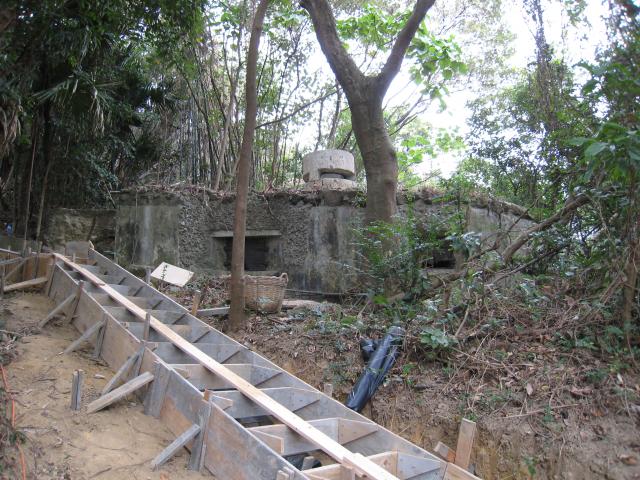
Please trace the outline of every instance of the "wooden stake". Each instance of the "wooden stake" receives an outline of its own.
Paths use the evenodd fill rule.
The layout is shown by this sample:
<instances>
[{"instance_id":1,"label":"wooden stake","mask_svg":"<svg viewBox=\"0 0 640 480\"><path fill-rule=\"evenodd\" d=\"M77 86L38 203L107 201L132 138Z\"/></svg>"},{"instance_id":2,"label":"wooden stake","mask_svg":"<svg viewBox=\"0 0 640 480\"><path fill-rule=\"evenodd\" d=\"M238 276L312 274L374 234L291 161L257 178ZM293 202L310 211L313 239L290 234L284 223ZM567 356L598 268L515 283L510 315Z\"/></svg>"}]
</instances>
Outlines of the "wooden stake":
<instances>
[{"instance_id":1,"label":"wooden stake","mask_svg":"<svg viewBox=\"0 0 640 480\"><path fill-rule=\"evenodd\" d=\"M150 324L151 314L147 311L145 318L144 326L143 331L143 336L142 340L146 343L149 339L150 331Z\"/></svg>"},{"instance_id":2,"label":"wooden stake","mask_svg":"<svg viewBox=\"0 0 640 480\"><path fill-rule=\"evenodd\" d=\"M462 419L460 428L455 456L455 464L468 471L472 449L476 431L476 423L467 419Z\"/></svg>"},{"instance_id":3,"label":"wooden stake","mask_svg":"<svg viewBox=\"0 0 640 480\"><path fill-rule=\"evenodd\" d=\"M49 296L50 294L53 283L53 279L55 272L56 266L55 257L52 255L50 260L48 264L48 281L45 290L45 295Z\"/></svg>"},{"instance_id":4,"label":"wooden stake","mask_svg":"<svg viewBox=\"0 0 640 480\"><path fill-rule=\"evenodd\" d=\"M104 338L107 326L108 317L106 313L103 314L102 326L99 330L94 350L93 357L96 361L99 359L102 351L102 347L104 342Z\"/></svg>"},{"instance_id":5,"label":"wooden stake","mask_svg":"<svg viewBox=\"0 0 640 480\"><path fill-rule=\"evenodd\" d=\"M76 293L73 293L55 307L39 324L40 328L44 327L47 323L57 315L68 305L75 299Z\"/></svg>"},{"instance_id":6,"label":"wooden stake","mask_svg":"<svg viewBox=\"0 0 640 480\"><path fill-rule=\"evenodd\" d=\"M200 290L196 290L194 294L192 307L191 312L192 316L196 316L197 314L201 299L201 292Z\"/></svg>"},{"instance_id":7,"label":"wooden stake","mask_svg":"<svg viewBox=\"0 0 640 480\"><path fill-rule=\"evenodd\" d=\"M334 384L326 382L328 383L324 383L323 388L323 393L328 396L331 397L333 396L333 385Z\"/></svg>"},{"instance_id":8,"label":"wooden stake","mask_svg":"<svg viewBox=\"0 0 640 480\"><path fill-rule=\"evenodd\" d=\"M193 424L179 436L168 446L152 461L150 465L153 470L155 470L165 463L199 434L201 430L198 425Z\"/></svg>"},{"instance_id":9,"label":"wooden stake","mask_svg":"<svg viewBox=\"0 0 640 480\"><path fill-rule=\"evenodd\" d=\"M70 307L65 314L67 318L67 323L71 323L75 314L79 302L84 288L84 281L80 280L78 283L74 300L70 305Z\"/></svg>"},{"instance_id":10,"label":"wooden stake","mask_svg":"<svg viewBox=\"0 0 640 480\"><path fill-rule=\"evenodd\" d=\"M144 403L144 413L152 416L156 418L160 416L161 411L171 374L171 370L166 367L160 362L156 362L155 366L154 375L155 379L151 387L148 391Z\"/></svg>"},{"instance_id":11,"label":"wooden stake","mask_svg":"<svg viewBox=\"0 0 640 480\"><path fill-rule=\"evenodd\" d=\"M71 410L79 410L81 407L82 391L84 379L84 370L76 370L73 374L72 386L71 393Z\"/></svg>"},{"instance_id":12,"label":"wooden stake","mask_svg":"<svg viewBox=\"0 0 640 480\"><path fill-rule=\"evenodd\" d=\"M63 354L67 354L77 349L82 343L86 341L95 333L104 326L104 320L101 320L85 330L85 332L62 352Z\"/></svg>"},{"instance_id":13,"label":"wooden stake","mask_svg":"<svg viewBox=\"0 0 640 480\"><path fill-rule=\"evenodd\" d=\"M0 298L4 298L5 278L5 265L1 265L0 276Z\"/></svg>"},{"instance_id":14,"label":"wooden stake","mask_svg":"<svg viewBox=\"0 0 640 480\"><path fill-rule=\"evenodd\" d=\"M456 452L445 444L439 441L434 449L435 453L448 462L455 462Z\"/></svg>"},{"instance_id":15,"label":"wooden stake","mask_svg":"<svg viewBox=\"0 0 640 480\"><path fill-rule=\"evenodd\" d=\"M104 395L110 392L121 379L124 378L136 361L139 355L139 352L136 352L127 359L118 370L102 390L101 394Z\"/></svg>"},{"instance_id":16,"label":"wooden stake","mask_svg":"<svg viewBox=\"0 0 640 480\"><path fill-rule=\"evenodd\" d=\"M94 413L108 406L153 381L154 375L149 372L145 372L112 391L90 403L87 408L87 413Z\"/></svg>"},{"instance_id":17,"label":"wooden stake","mask_svg":"<svg viewBox=\"0 0 640 480\"><path fill-rule=\"evenodd\" d=\"M199 431L194 440L191 449L191 455L188 469L198 471L203 470L206 445L206 437L207 427L211 412L211 404L208 402L203 405L198 413L198 422Z\"/></svg>"}]
</instances>

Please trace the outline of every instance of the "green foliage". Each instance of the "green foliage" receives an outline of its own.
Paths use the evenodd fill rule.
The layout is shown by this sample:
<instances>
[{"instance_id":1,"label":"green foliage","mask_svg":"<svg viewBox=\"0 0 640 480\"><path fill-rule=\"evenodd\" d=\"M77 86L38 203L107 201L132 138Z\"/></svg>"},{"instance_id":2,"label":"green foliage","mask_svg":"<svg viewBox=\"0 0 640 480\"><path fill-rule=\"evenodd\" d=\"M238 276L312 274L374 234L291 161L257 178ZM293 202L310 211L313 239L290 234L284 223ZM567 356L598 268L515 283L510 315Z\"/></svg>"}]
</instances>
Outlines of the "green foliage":
<instances>
[{"instance_id":1,"label":"green foliage","mask_svg":"<svg viewBox=\"0 0 640 480\"><path fill-rule=\"evenodd\" d=\"M385 50L389 49L392 41L398 34L409 17L411 12L410 10L405 10L395 14L391 13L387 13L381 8L370 3L365 3L357 16L341 19L336 22L338 31L342 38L350 40L357 40L364 45L374 47L378 50Z\"/></svg>"},{"instance_id":2,"label":"green foliage","mask_svg":"<svg viewBox=\"0 0 640 480\"><path fill-rule=\"evenodd\" d=\"M420 333L420 342L426 347L436 353L448 351L453 345L457 344L457 340L452 336L446 333L443 329L434 327L424 327Z\"/></svg>"},{"instance_id":3,"label":"green foliage","mask_svg":"<svg viewBox=\"0 0 640 480\"><path fill-rule=\"evenodd\" d=\"M421 224L410 212L405 218L398 218L392 223L377 222L367 226L354 229L354 243L357 253L361 256L363 267L362 273L375 298L382 303L387 303L386 294L398 291L408 295L417 295L429 286L423 270L433 256L436 250L441 247L441 242L433 231Z\"/></svg>"},{"instance_id":4,"label":"green foliage","mask_svg":"<svg viewBox=\"0 0 640 480\"><path fill-rule=\"evenodd\" d=\"M448 93L447 82L468 72L467 66L462 60L462 50L453 37L439 38L429 31L424 23L420 27L407 53L407 58L415 62L409 70L416 84L421 85L423 93L433 99L437 99L440 103L441 109L445 108L445 97Z\"/></svg>"},{"instance_id":5,"label":"green foliage","mask_svg":"<svg viewBox=\"0 0 640 480\"><path fill-rule=\"evenodd\" d=\"M416 120L396 135L395 142L397 146L397 154L399 170L399 182L404 188L412 189L426 180L414 172L414 167L440 155L461 151L464 147L463 137L455 131L443 128L433 128L432 126Z\"/></svg>"},{"instance_id":6,"label":"green foliage","mask_svg":"<svg viewBox=\"0 0 640 480\"><path fill-rule=\"evenodd\" d=\"M432 33L423 22L416 33L407 52L405 61L410 64L409 71L414 82L421 87L423 94L431 99L437 99L443 109L445 106L444 99L448 91L446 85L455 78L468 72L467 64L462 59L462 50L452 35L445 38L441 38ZM365 55L375 58L381 53L389 51L395 39L412 13L410 9L388 14L383 8L367 3L362 8L358 15L343 19L338 19L337 24L338 31L342 39L356 41L364 47Z\"/></svg>"},{"instance_id":7,"label":"green foliage","mask_svg":"<svg viewBox=\"0 0 640 480\"><path fill-rule=\"evenodd\" d=\"M7 164L24 177L18 180L26 185L28 169L23 167L32 144L37 145L34 189L47 188L47 206L107 206L108 190L117 189L121 180L133 177L157 161L162 144L153 152L147 152L151 158L139 158L140 141L157 123L161 110L171 107L170 94L173 87L170 75L156 73L162 57L170 60L162 66L177 63L171 53L183 40L196 38L201 31L204 0L192 0L147 2L119 0L111 2L12 2L17 11L16 20L4 33L0 43L3 52L0 69L7 74L1 82L10 89L10 94L0 87L0 104L11 98L17 103L22 125L21 138L16 138ZM16 212L21 211L23 190L19 188L13 194ZM53 162L57 164L45 186L44 174Z\"/></svg>"}]
</instances>

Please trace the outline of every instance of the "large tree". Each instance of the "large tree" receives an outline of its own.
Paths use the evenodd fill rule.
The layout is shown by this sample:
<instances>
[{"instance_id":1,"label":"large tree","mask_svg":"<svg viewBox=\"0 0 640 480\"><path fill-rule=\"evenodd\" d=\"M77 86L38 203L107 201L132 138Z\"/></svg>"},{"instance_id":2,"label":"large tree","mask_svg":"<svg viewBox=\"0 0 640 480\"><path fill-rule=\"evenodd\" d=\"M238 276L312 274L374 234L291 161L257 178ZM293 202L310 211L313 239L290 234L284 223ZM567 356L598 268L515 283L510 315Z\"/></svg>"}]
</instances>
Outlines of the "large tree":
<instances>
[{"instance_id":1,"label":"large tree","mask_svg":"<svg viewBox=\"0 0 640 480\"><path fill-rule=\"evenodd\" d=\"M233 238L231 267L230 318L230 328L235 331L245 325L244 307L244 270L247 206L252 152L255 134L258 104L257 93L257 66L260 38L269 0L260 0L255 13L247 56L246 79L246 98L245 121L243 136L238 165Z\"/></svg>"},{"instance_id":2,"label":"large tree","mask_svg":"<svg viewBox=\"0 0 640 480\"><path fill-rule=\"evenodd\" d=\"M335 18L327 0L301 0L301 5L311 17L319 44L346 97L349 104L354 134L363 159L367 182L367 221L384 221L389 222L396 211L396 196L398 173L398 164L397 157L386 127L383 114L383 100L391 83L399 71L403 60L412 40L425 16L436 0L417 0L412 12L406 23L398 35L382 69L375 75L365 75L358 67L346 50L338 35Z\"/></svg>"}]
</instances>

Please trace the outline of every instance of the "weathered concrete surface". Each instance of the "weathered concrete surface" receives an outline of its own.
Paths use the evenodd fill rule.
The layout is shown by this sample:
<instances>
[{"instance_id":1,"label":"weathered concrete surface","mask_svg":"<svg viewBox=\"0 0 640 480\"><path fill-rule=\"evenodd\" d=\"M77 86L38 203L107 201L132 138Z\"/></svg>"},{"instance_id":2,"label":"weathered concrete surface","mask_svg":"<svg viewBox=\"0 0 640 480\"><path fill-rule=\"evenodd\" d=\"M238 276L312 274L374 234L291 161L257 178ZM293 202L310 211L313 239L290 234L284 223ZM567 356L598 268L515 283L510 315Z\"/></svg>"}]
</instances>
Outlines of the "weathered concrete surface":
<instances>
[{"instance_id":1,"label":"weathered concrete surface","mask_svg":"<svg viewBox=\"0 0 640 480\"><path fill-rule=\"evenodd\" d=\"M502 212L474 206L468 206L466 214L466 227L467 231L479 233L484 243L493 243L498 235L504 235L499 243L500 249L504 248L516 238L522 231L527 229L534 225L534 222L530 220L510 212Z\"/></svg>"},{"instance_id":2,"label":"weathered concrete surface","mask_svg":"<svg viewBox=\"0 0 640 480\"><path fill-rule=\"evenodd\" d=\"M274 274L286 272L290 277L289 288L312 292L343 293L356 285L359 258L353 240L353 232L361 223L364 212L361 193L356 191L321 190L312 192L286 191L250 196L247 219L247 271ZM229 271L235 196L202 190L192 191L173 191L121 192L114 195L118 206L116 226L116 260L124 266L155 266L164 261L198 272L225 273ZM413 195L410 200L400 194L398 200L400 215L412 213L425 228L437 228L436 236L445 237L454 211L464 231L480 233L484 241L492 241L498 232L507 230L523 213L502 204L494 205L475 200L466 204L445 203L435 195ZM433 268L452 268L462 260L449 251L434 252ZM533 225L529 219L521 219L511 233L512 239L521 229Z\"/></svg>"},{"instance_id":3,"label":"weathered concrete surface","mask_svg":"<svg viewBox=\"0 0 640 480\"><path fill-rule=\"evenodd\" d=\"M122 203L118 205L115 225L115 260L122 265L145 266L155 266L163 261L176 265L180 265L180 253L178 223L180 218L181 207L179 198L168 198L162 194L140 195L134 195L131 203Z\"/></svg>"},{"instance_id":4,"label":"weathered concrete surface","mask_svg":"<svg viewBox=\"0 0 640 480\"><path fill-rule=\"evenodd\" d=\"M116 210L80 209L71 209L59 208L50 213L44 237L44 243L54 249L63 248L68 241L81 240L89 240L101 251L113 251L115 234L115 220Z\"/></svg>"},{"instance_id":5,"label":"weathered concrete surface","mask_svg":"<svg viewBox=\"0 0 640 480\"><path fill-rule=\"evenodd\" d=\"M302 162L303 180L306 182L320 180L322 175L326 173L333 174L340 174L346 179L351 180L355 180L355 163L353 155L348 151L332 149L316 151L308 154L303 158Z\"/></svg>"},{"instance_id":6,"label":"weathered concrete surface","mask_svg":"<svg viewBox=\"0 0 640 480\"><path fill-rule=\"evenodd\" d=\"M355 192L343 193L328 191L304 195L288 192L277 192L265 196L250 196L247 219L247 257L264 258L264 268L256 271L273 273L287 272L290 279L289 288L317 292L342 292L348 284L353 270L347 267L355 263L355 255L350 237L354 220L360 219L359 209L354 206ZM118 204L116 227L116 254L118 262L128 267L154 266L164 261L198 272L223 273L228 270L233 225L234 199L233 195L219 195L208 192L191 194L186 192L124 192L113 195ZM264 251L251 252L250 246L257 246Z\"/></svg>"}]
</instances>

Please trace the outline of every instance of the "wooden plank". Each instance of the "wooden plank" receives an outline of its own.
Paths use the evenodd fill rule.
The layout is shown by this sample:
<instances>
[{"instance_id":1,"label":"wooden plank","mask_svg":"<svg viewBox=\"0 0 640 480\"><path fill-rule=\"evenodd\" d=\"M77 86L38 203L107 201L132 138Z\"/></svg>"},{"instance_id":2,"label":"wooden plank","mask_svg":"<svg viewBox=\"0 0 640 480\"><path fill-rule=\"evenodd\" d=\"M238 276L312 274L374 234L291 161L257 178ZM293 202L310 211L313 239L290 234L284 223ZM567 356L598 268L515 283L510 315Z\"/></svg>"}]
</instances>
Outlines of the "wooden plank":
<instances>
[{"instance_id":1,"label":"wooden plank","mask_svg":"<svg viewBox=\"0 0 640 480\"><path fill-rule=\"evenodd\" d=\"M288 387L281 387L277 388L270 388L261 390L261 393L268 397L290 411L295 411L319 400L320 396L318 392L307 390ZM248 398L242 393L236 390L230 391L214 391L213 393L216 397L225 398L232 401L233 405L225 410L229 415L235 418L245 418L257 416L269 415L272 413L267 409Z\"/></svg>"},{"instance_id":2,"label":"wooden plank","mask_svg":"<svg viewBox=\"0 0 640 480\"><path fill-rule=\"evenodd\" d=\"M142 387L153 381L154 375L149 372L145 372L119 387L104 395L89 404L87 408L87 413L93 413L102 409L123 398Z\"/></svg>"},{"instance_id":3,"label":"wooden plank","mask_svg":"<svg viewBox=\"0 0 640 480\"><path fill-rule=\"evenodd\" d=\"M183 448L201 432L200 426L194 424L180 435L169 445L151 462L150 467L155 470L165 463L181 449Z\"/></svg>"},{"instance_id":4,"label":"wooden plank","mask_svg":"<svg viewBox=\"0 0 640 480\"><path fill-rule=\"evenodd\" d=\"M21 257L21 261L10 271L6 274L5 278L5 282L7 282L15 276L15 275L18 271L22 271L22 268L27 259Z\"/></svg>"},{"instance_id":5,"label":"wooden plank","mask_svg":"<svg viewBox=\"0 0 640 480\"><path fill-rule=\"evenodd\" d=\"M285 453L284 438L258 431L255 432L252 432L255 436L261 440L264 444L268 446L277 453L281 455L288 455Z\"/></svg>"},{"instance_id":6,"label":"wooden plank","mask_svg":"<svg viewBox=\"0 0 640 480\"><path fill-rule=\"evenodd\" d=\"M452 449L443 443L439 441L434 449L435 453L448 462L454 462L455 460L456 454L455 450Z\"/></svg>"},{"instance_id":7,"label":"wooden plank","mask_svg":"<svg viewBox=\"0 0 640 480\"><path fill-rule=\"evenodd\" d=\"M67 354L77 349L82 343L86 341L94 334L100 329L104 327L106 321L102 320L97 322L86 330L80 337L69 345L62 353Z\"/></svg>"},{"instance_id":8,"label":"wooden plank","mask_svg":"<svg viewBox=\"0 0 640 480\"><path fill-rule=\"evenodd\" d=\"M44 327L47 323L57 315L61 313L63 309L69 305L75 298L76 293L73 293L66 298L66 299L61 302L53 309L51 311L39 324L40 328Z\"/></svg>"},{"instance_id":9,"label":"wooden plank","mask_svg":"<svg viewBox=\"0 0 640 480\"><path fill-rule=\"evenodd\" d=\"M476 431L476 423L470 420L463 418L461 424L459 432L455 456L455 464L463 469L468 470Z\"/></svg>"},{"instance_id":10,"label":"wooden plank","mask_svg":"<svg viewBox=\"0 0 640 480\"><path fill-rule=\"evenodd\" d=\"M144 409L145 414L158 418L160 414L171 374L170 369L160 362L156 362L154 372L155 379L145 398Z\"/></svg>"},{"instance_id":11,"label":"wooden plank","mask_svg":"<svg viewBox=\"0 0 640 480\"><path fill-rule=\"evenodd\" d=\"M172 364L172 367L181 372L183 371L187 373L186 377L197 389L202 390L208 389L215 390L227 390L234 387L224 379L217 376L199 364ZM282 374L282 371L271 368L248 364L225 364L226 367L254 385L257 386L269 380Z\"/></svg>"},{"instance_id":12,"label":"wooden plank","mask_svg":"<svg viewBox=\"0 0 640 480\"><path fill-rule=\"evenodd\" d=\"M209 357L220 363L225 362L246 349L246 348L236 344L199 343L193 348L202 354ZM178 347L172 342L159 342L158 347L155 352L165 363L178 364L193 363L194 357ZM169 331L172 331L176 337L183 338L168 327L164 327ZM189 340L183 339L187 343Z\"/></svg>"},{"instance_id":13,"label":"wooden plank","mask_svg":"<svg viewBox=\"0 0 640 480\"><path fill-rule=\"evenodd\" d=\"M458 466L453 463L448 463L442 480L481 480L480 478L472 474L466 470Z\"/></svg>"},{"instance_id":14,"label":"wooden plank","mask_svg":"<svg viewBox=\"0 0 640 480\"><path fill-rule=\"evenodd\" d=\"M69 306L66 312L67 322L70 323L73 321L73 317L76 311L84 289L84 281L80 280L77 285L74 299Z\"/></svg>"},{"instance_id":15,"label":"wooden plank","mask_svg":"<svg viewBox=\"0 0 640 480\"><path fill-rule=\"evenodd\" d=\"M80 410L81 406L82 392L84 380L84 370L76 370L73 375L72 387L71 392L71 410Z\"/></svg>"},{"instance_id":16,"label":"wooden plank","mask_svg":"<svg viewBox=\"0 0 640 480\"><path fill-rule=\"evenodd\" d=\"M341 444L345 444L376 432L381 428L373 422L365 422L336 418L327 418L325 419L311 420L307 422ZM283 424L271 425L247 428L248 431L259 436L264 442L271 446L269 441L276 442L264 436L265 435L270 437L279 439L281 447L280 453L285 456L308 452L316 448L313 444L296 433ZM267 438L267 442L263 439Z\"/></svg>"},{"instance_id":17,"label":"wooden plank","mask_svg":"<svg viewBox=\"0 0 640 480\"><path fill-rule=\"evenodd\" d=\"M106 384L101 393L102 396L108 393L114 388L116 384L124 378L136 362L138 358L140 352L136 352L127 358L127 359L121 366L107 384Z\"/></svg>"},{"instance_id":18,"label":"wooden plank","mask_svg":"<svg viewBox=\"0 0 640 480\"><path fill-rule=\"evenodd\" d=\"M194 294L193 299L191 311L191 314L195 316L197 314L201 299L201 292L200 290L196 290Z\"/></svg>"},{"instance_id":19,"label":"wooden plank","mask_svg":"<svg viewBox=\"0 0 640 480\"><path fill-rule=\"evenodd\" d=\"M188 468L190 470L199 471L203 468L206 449L207 432L207 428L212 408L211 403L207 402L203 404L198 413L198 425L200 429L197 436L194 438L191 450L191 455Z\"/></svg>"},{"instance_id":20,"label":"wooden plank","mask_svg":"<svg viewBox=\"0 0 640 480\"><path fill-rule=\"evenodd\" d=\"M355 472L349 471L349 468L345 473L345 465L333 464L307 470L303 473L312 479L341 480L345 478L354 478ZM354 454L365 458L375 464L380 468L384 469L389 474L395 476L397 464L397 452L385 452L366 457L359 454Z\"/></svg>"},{"instance_id":21,"label":"wooden plank","mask_svg":"<svg viewBox=\"0 0 640 480\"><path fill-rule=\"evenodd\" d=\"M384 480L397 480L395 476L369 459L352 452L311 425L293 412L289 410L262 391L234 373L193 345L152 316L150 320L151 327L164 336L177 347L196 360L212 372L224 378L243 394L272 415L318 447L337 461L349 467L353 467L357 474L366 475L373 479ZM146 317L146 311L110 287L102 284L99 278L60 255L56 256L97 285L112 298L120 303L140 319Z\"/></svg>"},{"instance_id":22,"label":"wooden plank","mask_svg":"<svg viewBox=\"0 0 640 480\"><path fill-rule=\"evenodd\" d=\"M199 309L197 312L197 316L204 317L223 315L227 315L229 311L229 307L215 307L217 308L213 308Z\"/></svg>"},{"instance_id":23,"label":"wooden plank","mask_svg":"<svg viewBox=\"0 0 640 480\"><path fill-rule=\"evenodd\" d=\"M21 257L14 257L16 258L12 258L0 261L0 266L7 266L19 263L23 260Z\"/></svg>"},{"instance_id":24,"label":"wooden plank","mask_svg":"<svg viewBox=\"0 0 640 480\"><path fill-rule=\"evenodd\" d=\"M4 287L4 291L5 293L13 291L39 287L47 283L48 279L47 277L37 277L37 278L16 283L9 285Z\"/></svg>"},{"instance_id":25,"label":"wooden plank","mask_svg":"<svg viewBox=\"0 0 640 480\"><path fill-rule=\"evenodd\" d=\"M438 477L443 474L444 467L443 463L435 457L428 458L419 456L412 455L402 452L397 452L396 475L400 478L412 479L415 478L423 478L423 475L438 476Z\"/></svg>"},{"instance_id":26,"label":"wooden plank","mask_svg":"<svg viewBox=\"0 0 640 480\"><path fill-rule=\"evenodd\" d=\"M191 330L190 335L180 335L188 339L191 343L195 343L202 339L202 338L213 330L211 328L203 327L199 328L190 326ZM176 325L171 329L175 329Z\"/></svg>"}]
</instances>

